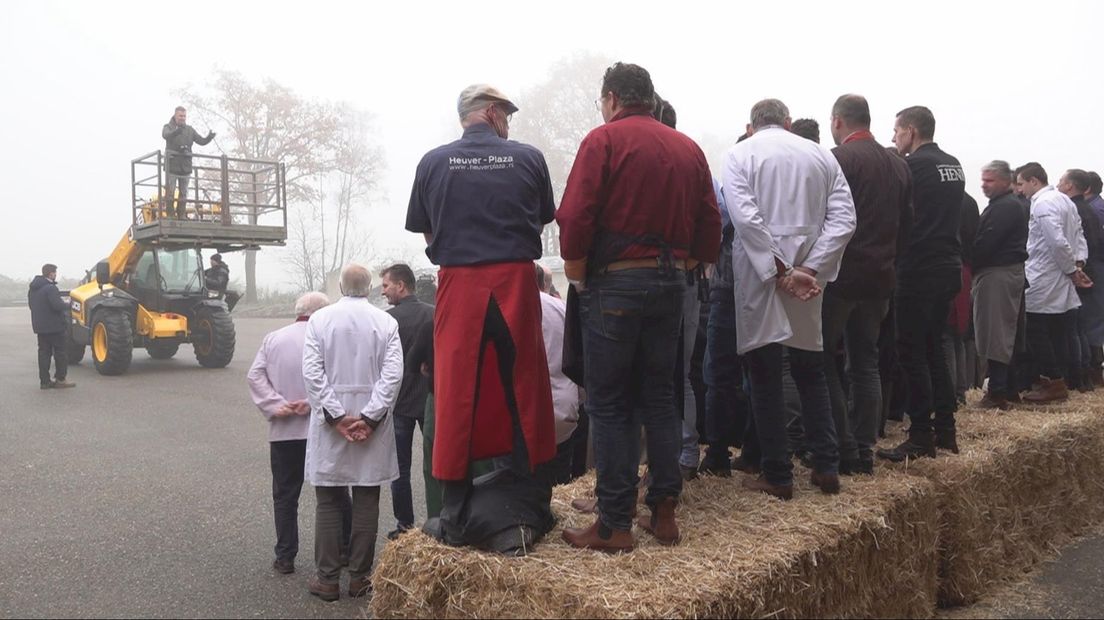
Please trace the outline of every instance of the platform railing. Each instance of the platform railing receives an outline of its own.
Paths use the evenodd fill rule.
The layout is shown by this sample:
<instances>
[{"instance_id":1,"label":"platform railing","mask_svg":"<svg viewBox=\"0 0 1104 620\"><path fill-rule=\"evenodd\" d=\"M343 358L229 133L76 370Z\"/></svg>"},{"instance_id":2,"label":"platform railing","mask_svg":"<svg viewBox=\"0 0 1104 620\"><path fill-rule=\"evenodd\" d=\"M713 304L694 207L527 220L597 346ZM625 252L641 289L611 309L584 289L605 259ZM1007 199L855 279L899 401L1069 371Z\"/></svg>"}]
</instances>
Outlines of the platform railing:
<instances>
[{"instance_id":1,"label":"platform railing","mask_svg":"<svg viewBox=\"0 0 1104 620\"><path fill-rule=\"evenodd\" d=\"M188 186L185 198L184 220L218 223L226 226L241 225L254 225L287 226L286 170L283 164L271 161L237 158L221 155L192 154L192 171L188 178ZM161 151L154 151L132 160L132 220L135 225L149 224L159 219L179 219L177 205L180 196L170 195L165 158Z\"/></svg>"}]
</instances>

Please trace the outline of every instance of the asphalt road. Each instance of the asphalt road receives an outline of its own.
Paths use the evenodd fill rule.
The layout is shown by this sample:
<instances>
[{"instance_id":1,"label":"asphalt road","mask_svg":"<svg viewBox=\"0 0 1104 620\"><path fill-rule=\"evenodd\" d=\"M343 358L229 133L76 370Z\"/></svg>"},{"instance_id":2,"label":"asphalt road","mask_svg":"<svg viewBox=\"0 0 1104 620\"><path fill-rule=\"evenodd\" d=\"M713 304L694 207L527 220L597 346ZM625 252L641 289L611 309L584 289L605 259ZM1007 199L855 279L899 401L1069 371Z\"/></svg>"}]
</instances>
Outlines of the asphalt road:
<instances>
[{"instance_id":1,"label":"asphalt road","mask_svg":"<svg viewBox=\"0 0 1104 620\"><path fill-rule=\"evenodd\" d=\"M313 568L313 489L305 484L300 507L300 548L296 575L282 576L271 570L274 540L266 423L249 398L245 375L263 336L287 321L266 319L237 319L237 353L226 369L208 370L199 367L186 344L172 361L156 361L137 349L130 372L120 377L99 377L88 358L69 372L76 389L43 391L38 388L35 340L26 309L1 308L0 313L0 617L358 617L365 603L345 598L329 605L306 594L305 583ZM414 493L419 522L424 519L420 448L414 446ZM380 540L394 526L389 488L381 496Z\"/></svg>"}]
</instances>

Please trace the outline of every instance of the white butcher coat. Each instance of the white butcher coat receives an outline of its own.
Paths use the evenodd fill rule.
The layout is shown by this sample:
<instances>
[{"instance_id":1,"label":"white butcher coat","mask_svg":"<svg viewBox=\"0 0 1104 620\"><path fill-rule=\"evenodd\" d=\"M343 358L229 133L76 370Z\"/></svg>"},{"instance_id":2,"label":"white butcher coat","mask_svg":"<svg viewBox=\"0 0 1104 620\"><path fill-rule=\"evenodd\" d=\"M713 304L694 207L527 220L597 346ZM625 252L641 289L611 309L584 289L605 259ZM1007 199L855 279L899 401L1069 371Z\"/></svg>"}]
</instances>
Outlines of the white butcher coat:
<instances>
[{"instance_id":1,"label":"white butcher coat","mask_svg":"<svg viewBox=\"0 0 1104 620\"><path fill-rule=\"evenodd\" d=\"M303 351L303 372L311 414L307 440L305 479L314 486L380 486L399 477L392 410L399 393L403 374L403 354L396 320L361 297L343 297L340 301L315 312L308 322ZM363 414L374 420L384 418L366 442L348 442L335 427L326 423L323 407L333 416Z\"/></svg>"},{"instance_id":2,"label":"white butcher coat","mask_svg":"<svg viewBox=\"0 0 1104 620\"><path fill-rule=\"evenodd\" d=\"M727 154L723 172L723 188L728 210L736 232L733 248L738 351L740 355L775 342L807 351L823 351L821 320L822 296L803 303L777 288L775 256L788 267L803 266L816 270L821 287L837 277L842 256L856 225L855 208L849 185L831 150L776 126L760 128L751 138L735 145Z\"/></svg>"},{"instance_id":3,"label":"white butcher coat","mask_svg":"<svg viewBox=\"0 0 1104 620\"><path fill-rule=\"evenodd\" d=\"M1076 261L1087 260L1088 252L1080 218L1075 203L1051 185L1032 195L1031 203L1027 249L1029 255L1025 265L1025 273L1029 286L1025 292L1026 312L1042 314L1062 314L1081 305L1075 286L1068 275L1076 269Z\"/></svg>"}]
</instances>

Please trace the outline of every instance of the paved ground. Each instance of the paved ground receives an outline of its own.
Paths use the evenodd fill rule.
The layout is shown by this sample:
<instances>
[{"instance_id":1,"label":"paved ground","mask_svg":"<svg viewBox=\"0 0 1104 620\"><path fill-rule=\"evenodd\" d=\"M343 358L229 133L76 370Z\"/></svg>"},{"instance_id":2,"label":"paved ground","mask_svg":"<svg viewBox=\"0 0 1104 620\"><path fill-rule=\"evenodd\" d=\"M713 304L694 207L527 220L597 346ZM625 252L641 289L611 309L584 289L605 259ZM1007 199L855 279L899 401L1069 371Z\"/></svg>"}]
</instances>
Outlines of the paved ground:
<instances>
[{"instance_id":1,"label":"paved ground","mask_svg":"<svg viewBox=\"0 0 1104 620\"><path fill-rule=\"evenodd\" d=\"M0 617L357 617L365 614L360 603L345 599L329 606L305 594L304 582L312 567L314 494L306 487L301 507L301 549L297 575L281 576L271 572L272 521L265 423L250 401L243 378L263 335L286 321L263 319L238 319L238 356L228 369L202 370L185 346L174 360L157 362L140 350L128 375L112 378L98 376L88 362L73 368L69 376L79 384L75 390L41 391L37 387L34 338L24 309L0 310ZM1068 547L1056 561L973 607L941 612L941 618L1099 617L1104 610L1104 534L1101 530ZM389 491L385 489L381 501L381 534L392 526ZM419 474L415 474L415 507L425 510ZM414 471L420 471L420 448L415 447Z\"/></svg>"},{"instance_id":2,"label":"paved ground","mask_svg":"<svg viewBox=\"0 0 1104 620\"><path fill-rule=\"evenodd\" d=\"M244 376L263 335L287 321L246 318L237 322L237 356L228 368L208 371L196 365L190 346L183 346L174 360L156 361L137 350L130 372L122 377L100 377L87 360L69 372L76 389L39 391L34 338L25 309L0 309L0 616L193 617L357 617L363 604L346 599L329 606L306 594L304 586L313 558L313 491L305 486L300 517L301 548L295 576L279 576L270 569L274 541L266 425L249 398ZM388 489L381 499L381 534L394 526ZM417 475L414 506L425 509ZM414 469L420 471L420 447L416 446Z\"/></svg>"}]
</instances>

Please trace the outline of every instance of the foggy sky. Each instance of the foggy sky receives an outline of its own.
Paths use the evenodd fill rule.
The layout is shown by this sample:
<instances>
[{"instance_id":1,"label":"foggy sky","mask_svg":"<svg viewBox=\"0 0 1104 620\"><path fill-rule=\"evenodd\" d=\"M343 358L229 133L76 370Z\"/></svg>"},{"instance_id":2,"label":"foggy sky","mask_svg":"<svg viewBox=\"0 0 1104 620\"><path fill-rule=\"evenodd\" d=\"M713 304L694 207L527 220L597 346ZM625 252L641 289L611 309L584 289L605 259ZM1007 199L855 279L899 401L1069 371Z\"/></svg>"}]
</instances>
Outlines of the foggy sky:
<instances>
[{"instance_id":1,"label":"foggy sky","mask_svg":"<svg viewBox=\"0 0 1104 620\"><path fill-rule=\"evenodd\" d=\"M408 256L421 253L421 238L402 229L415 164L424 152L460 134L454 107L458 92L469 83L488 82L513 95L544 79L551 64L576 51L586 50L647 67L657 88L678 110L680 129L706 146L729 143L742 133L752 103L767 96L783 99L794 117L817 118L827 143L830 106L838 95L855 91L870 99L875 137L888 146L895 112L910 105L929 105L937 119L936 142L964 163L970 193L985 207L978 181L981 165L995 157L1015 164L1038 160L1055 180L1071 166L1104 171L1100 31L1104 10L1097 2L891 2L727 3L480 3L250 2L16 2L0 2L0 210L0 274L29 278L46 261L58 263L62 276L78 276L110 251L130 222L130 159L164 146L159 133L177 103L171 92L185 86L205 84L215 68L239 71L255 82L270 77L308 98L344 100L373 114L387 163L382 197L360 215L379 239L406 244ZM276 249L264 249L257 260L259 285L292 289ZM234 278L243 277L241 256L228 256ZM192 114L188 120L203 134L208 127ZM601 75L594 75L594 96L598 97ZM214 143L196 151L217 153Z\"/></svg>"}]
</instances>

